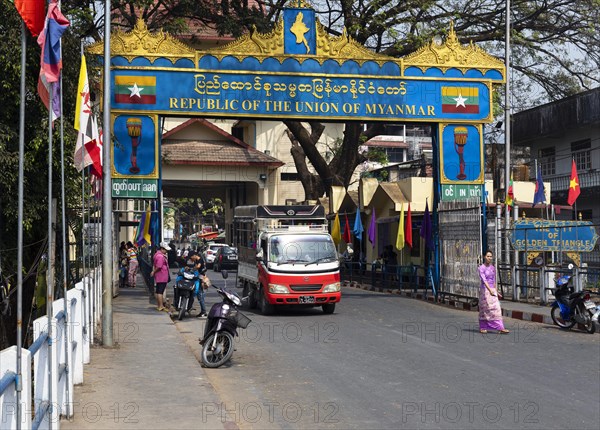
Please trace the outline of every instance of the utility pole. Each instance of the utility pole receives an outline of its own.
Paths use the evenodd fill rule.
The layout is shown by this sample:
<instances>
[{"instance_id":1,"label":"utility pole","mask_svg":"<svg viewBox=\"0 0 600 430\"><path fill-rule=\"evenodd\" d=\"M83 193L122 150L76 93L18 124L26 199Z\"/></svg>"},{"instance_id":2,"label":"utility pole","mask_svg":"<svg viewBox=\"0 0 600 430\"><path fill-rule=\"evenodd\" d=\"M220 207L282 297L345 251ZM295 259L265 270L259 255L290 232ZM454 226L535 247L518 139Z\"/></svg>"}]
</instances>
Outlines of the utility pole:
<instances>
[{"instance_id":1,"label":"utility pole","mask_svg":"<svg viewBox=\"0 0 600 430\"><path fill-rule=\"evenodd\" d=\"M511 163L510 156L510 137L511 129L510 106L510 0L506 0L506 10L505 49L506 84L505 89L505 130L504 128L505 139L505 203L508 195L510 176ZM510 254L508 238L508 230L510 226L510 214L508 205L505 204L505 250L506 262L510 263Z\"/></svg>"},{"instance_id":2,"label":"utility pole","mask_svg":"<svg viewBox=\"0 0 600 430\"><path fill-rule=\"evenodd\" d=\"M112 220L111 157L112 134L110 112L110 86L111 80L110 75L111 55L110 51L111 7L111 0L105 0L104 11L105 15L104 30L104 77L103 134L104 138L103 147L103 169L102 214L102 328L102 340L105 347L113 347L113 317L112 308L113 286L113 237Z\"/></svg>"}]
</instances>

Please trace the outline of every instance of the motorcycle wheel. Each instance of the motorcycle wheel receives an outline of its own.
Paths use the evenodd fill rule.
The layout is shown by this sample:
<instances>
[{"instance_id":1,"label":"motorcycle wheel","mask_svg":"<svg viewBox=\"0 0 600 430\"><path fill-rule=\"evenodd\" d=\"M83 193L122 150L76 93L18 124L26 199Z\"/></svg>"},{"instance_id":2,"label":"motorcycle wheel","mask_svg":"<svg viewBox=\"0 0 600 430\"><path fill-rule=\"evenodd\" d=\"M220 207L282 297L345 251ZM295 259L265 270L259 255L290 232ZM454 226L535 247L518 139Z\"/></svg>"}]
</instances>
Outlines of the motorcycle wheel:
<instances>
[{"instance_id":1,"label":"motorcycle wheel","mask_svg":"<svg viewBox=\"0 0 600 430\"><path fill-rule=\"evenodd\" d=\"M571 320L572 321L567 321L563 320L560 314L560 309L558 305L552 307L551 312L551 317L554 323L561 328L568 329L572 328L575 324L575 321Z\"/></svg>"},{"instance_id":2,"label":"motorcycle wheel","mask_svg":"<svg viewBox=\"0 0 600 430\"><path fill-rule=\"evenodd\" d=\"M591 334L595 333L596 328L593 319L593 312L587 309L585 311L587 314L588 318L587 319L587 323L583 325L587 333Z\"/></svg>"},{"instance_id":3,"label":"motorcycle wheel","mask_svg":"<svg viewBox=\"0 0 600 430\"><path fill-rule=\"evenodd\" d=\"M204 344L201 353L201 362L204 367L213 368L218 368L230 359L234 351L233 338L228 332L218 332L218 333L211 335ZM211 350L215 336L217 336L215 349Z\"/></svg>"},{"instance_id":4,"label":"motorcycle wheel","mask_svg":"<svg viewBox=\"0 0 600 430\"><path fill-rule=\"evenodd\" d=\"M180 303L181 305L179 309L178 318L178 320L182 320L184 318L183 317L187 311L188 303L189 299L187 296L185 299L181 299Z\"/></svg>"}]
</instances>

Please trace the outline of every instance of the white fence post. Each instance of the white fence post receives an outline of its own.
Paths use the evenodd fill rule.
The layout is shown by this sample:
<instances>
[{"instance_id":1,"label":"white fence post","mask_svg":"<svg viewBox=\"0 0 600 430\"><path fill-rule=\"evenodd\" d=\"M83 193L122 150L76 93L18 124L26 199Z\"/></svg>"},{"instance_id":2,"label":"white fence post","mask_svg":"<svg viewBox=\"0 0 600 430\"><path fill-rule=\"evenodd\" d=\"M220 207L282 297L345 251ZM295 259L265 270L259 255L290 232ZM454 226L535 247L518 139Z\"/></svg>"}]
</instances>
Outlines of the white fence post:
<instances>
[{"instance_id":1,"label":"white fence post","mask_svg":"<svg viewBox=\"0 0 600 430\"><path fill-rule=\"evenodd\" d=\"M73 398L73 387L74 385L83 383L83 327L83 307L84 307L82 290L77 289L72 289L67 292L67 298L70 305L69 325L71 356L70 371L71 375L70 382L72 384L70 389L71 405Z\"/></svg>"},{"instance_id":2,"label":"white fence post","mask_svg":"<svg viewBox=\"0 0 600 430\"><path fill-rule=\"evenodd\" d=\"M95 269L71 290L67 291L66 308L64 299L57 300L52 303L51 331L48 326L49 317L45 316L36 319L33 323L33 343L28 349L22 348L21 403L21 429L60 429L60 415L72 416L74 400L74 385L83 383L83 364L90 362L90 345L94 340L95 327L100 323L102 314L102 270ZM18 428L16 397L16 372L17 346L12 346L0 352L0 375L1 385L4 391L0 391L0 430ZM48 331L52 332L52 338L48 337ZM49 360L52 364L52 369L48 368ZM69 398L65 397L68 391Z\"/></svg>"},{"instance_id":3,"label":"white fence post","mask_svg":"<svg viewBox=\"0 0 600 430\"><path fill-rule=\"evenodd\" d=\"M90 362L90 305L89 307L90 299L90 278L84 276L83 280L75 285L76 289L81 291L81 305L80 309L81 315L81 346L79 347L81 354L83 364L86 364ZM74 385L79 382L74 381Z\"/></svg>"},{"instance_id":4,"label":"white fence post","mask_svg":"<svg viewBox=\"0 0 600 430\"><path fill-rule=\"evenodd\" d=\"M22 388L21 395L21 428L30 429L31 427L31 354L27 349L22 349L21 360L21 369L22 373L21 384ZM17 428L17 414L16 391L16 386L14 382L12 387L6 389L4 393L0 393L1 416L0 427L3 429L12 429ZM17 354L17 346L12 346L0 352L0 379L6 374L11 372L16 374Z\"/></svg>"},{"instance_id":5,"label":"white fence post","mask_svg":"<svg viewBox=\"0 0 600 430\"><path fill-rule=\"evenodd\" d=\"M69 358L66 349L68 342L69 335L65 317L63 316L64 312L64 299L60 299L53 302L53 315L57 320L57 330L56 334L57 346L57 366L58 378L58 394L57 403L59 407L60 415L68 416L68 407L67 403L70 399L67 398L69 379L67 372L70 371L69 364Z\"/></svg>"},{"instance_id":6,"label":"white fence post","mask_svg":"<svg viewBox=\"0 0 600 430\"><path fill-rule=\"evenodd\" d=\"M58 327L56 319L52 318L52 326L53 338L44 342L34 357L33 363L34 385L33 401L34 401L35 420L41 419L39 429L45 429L56 428L59 422L58 393L58 372L57 349L58 343L56 339L58 335ZM34 340L48 332L48 318L44 316L34 320ZM51 354L54 369L48 369L48 355ZM48 413L46 413L45 406L49 407ZM37 415L44 414L43 418ZM51 392L48 388L52 386Z\"/></svg>"}]
</instances>

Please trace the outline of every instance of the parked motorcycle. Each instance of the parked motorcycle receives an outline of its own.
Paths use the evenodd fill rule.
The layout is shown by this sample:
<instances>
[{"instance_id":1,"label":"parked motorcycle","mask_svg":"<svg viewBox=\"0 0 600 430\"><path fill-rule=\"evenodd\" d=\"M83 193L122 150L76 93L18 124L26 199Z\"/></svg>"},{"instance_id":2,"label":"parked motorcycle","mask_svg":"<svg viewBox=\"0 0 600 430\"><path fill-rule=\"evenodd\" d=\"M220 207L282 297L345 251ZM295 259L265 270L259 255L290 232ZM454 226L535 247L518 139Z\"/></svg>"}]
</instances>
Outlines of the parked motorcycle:
<instances>
[{"instance_id":1,"label":"parked motorcycle","mask_svg":"<svg viewBox=\"0 0 600 430\"><path fill-rule=\"evenodd\" d=\"M210 309L207 320L203 337L199 342L202 346L201 359L203 366L211 368L215 368L219 367L228 361L232 356L234 349L234 337L238 335L237 330L238 327L245 329L251 321L248 317L241 313L237 308L242 305L242 301L238 295L234 292L230 291L226 288L226 280L228 276L228 272L224 269L221 273L225 281L224 285L219 287L212 285L217 289L217 293L222 297L222 302L214 304Z\"/></svg>"},{"instance_id":2,"label":"parked motorcycle","mask_svg":"<svg viewBox=\"0 0 600 430\"><path fill-rule=\"evenodd\" d=\"M175 284L175 299L174 304L178 312L178 320L182 320L185 314L190 312L192 308L194 295L196 291L200 288L200 274L196 269L193 263L191 261L179 271Z\"/></svg>"},{"instance_id":3,"label":"parked motorcycle","mask_svg":"<svg viewBox=\"0 0 600 430\"><path fill-rule=\"evenodd\" d=\"M596 310L597 306L590 298L590 291L585 290L580 292L575 292L571 285L572 275L564 275L556 280L556 288L554 294L556 299L551 308L551 317L554 323L558 326L565 329L570 329L577 323L582 324L588 333L594 333L596 329L594 321L595 317L597 321Z\"/></svg>"}]
</instances>

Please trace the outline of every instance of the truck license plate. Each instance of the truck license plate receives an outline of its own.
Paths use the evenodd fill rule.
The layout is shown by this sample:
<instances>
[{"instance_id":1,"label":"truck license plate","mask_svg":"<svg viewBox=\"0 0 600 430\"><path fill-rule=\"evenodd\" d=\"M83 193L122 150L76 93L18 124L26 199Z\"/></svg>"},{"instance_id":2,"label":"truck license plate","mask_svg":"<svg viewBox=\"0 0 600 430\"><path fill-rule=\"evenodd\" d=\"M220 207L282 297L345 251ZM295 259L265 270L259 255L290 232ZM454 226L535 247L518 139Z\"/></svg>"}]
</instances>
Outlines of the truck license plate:
<instances>
[{"instance_id":1,"label":"truck license plate","mask_svg":"<svg viewBox=\"0 0 600 430\"><path fill-rule=\"evenodd\" d=\"M311 304L315 302L315 297L313 296L300 296L299 299L299 303L302 304Z\"/></svg>"}]
</instances>

